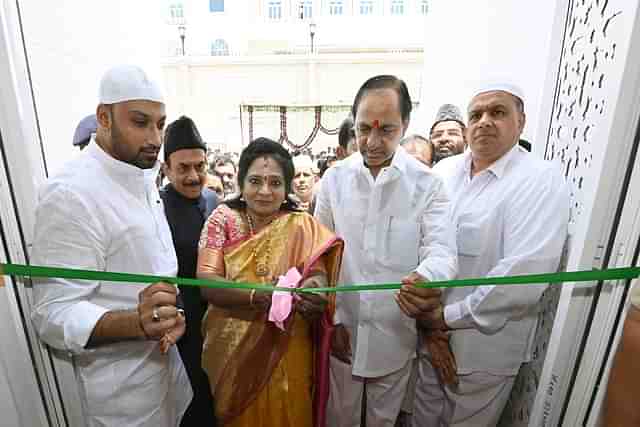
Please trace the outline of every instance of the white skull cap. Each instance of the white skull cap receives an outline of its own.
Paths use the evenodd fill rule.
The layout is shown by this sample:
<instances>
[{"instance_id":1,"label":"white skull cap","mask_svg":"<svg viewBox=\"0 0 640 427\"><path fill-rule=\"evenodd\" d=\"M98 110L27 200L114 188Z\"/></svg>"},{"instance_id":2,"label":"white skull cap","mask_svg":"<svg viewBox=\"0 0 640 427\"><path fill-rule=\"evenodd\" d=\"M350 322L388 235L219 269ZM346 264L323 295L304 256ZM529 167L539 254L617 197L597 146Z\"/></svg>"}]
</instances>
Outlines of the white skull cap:
<instances>
[{"instance_id":1,"label":"white skull cap","mask_svg":"<svg viewBox=\"0 0 640 427\"><path fill-rule=\"evenodd\" d=\"M504 81L487 81L475 88L471 96L471 99L479 95L487 92L496 91L501 91L506 92L520 99L524 105L525 98L524 93L521 87L516 84L512 82Z\"/></svg>"},{"instance_id":2,"label":"white skull cap","mask_svg":"<svg viewBox=\"0 0 640 427\"><path fill-rule=\"evenodd\" d=\"M108 70L104 75L100 83L99 96L99 104L113 104L135 100L143 100L161 103L165 103L163 92L160 86L155 80L151 79L143 69L134 65L119 65Z\"/></svg>"}]
</instances>

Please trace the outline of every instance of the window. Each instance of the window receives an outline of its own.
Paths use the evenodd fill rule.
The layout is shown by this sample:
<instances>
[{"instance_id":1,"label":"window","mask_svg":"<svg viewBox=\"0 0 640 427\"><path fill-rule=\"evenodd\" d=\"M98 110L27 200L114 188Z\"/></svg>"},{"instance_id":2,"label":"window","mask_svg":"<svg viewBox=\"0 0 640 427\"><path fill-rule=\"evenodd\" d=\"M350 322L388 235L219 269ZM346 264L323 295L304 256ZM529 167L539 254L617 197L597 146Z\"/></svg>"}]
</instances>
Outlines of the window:
<instances>
[{"instance_id":1,"label":"window","mask_svg":"<svg viewBox=\"0 0 640 427\"><path fill-rule=\"evenodd\" d=\"M329 14L332 15L342 15L343 13L343 0L331 0L329 3Z\"/></svg>"},{"instance_id":2,"label":"window","mask_svg":"<svg viewBox=\"0 0 640 427\"><path fill-rule=\"evenodd\" d=\"M403 15L404 13L404 0L392 0L391 3L391 14L394 15Z\"/></svg>"},{"instance_id":3,"label":"window","mask_svg":"<svg viewBox=\"0 0 640 427\"><path fill-rule=\"evenodd\" d=\"M422 0L421 3L421 14L423 15L427 15L429 7L428 4L428 0Z\"/></svg>"},{"instance_id":4,"label":"window","mask_svg":"<svg viewBox=\"0 0 640 427\"><path fill-rule=\"evenodd\" d=\"M313 10L312 3L314 2L311 0L303 0L299 2L299 18L302 19L310 19L312 18Z\"/></svg>"},{"instance_id":5,"label":"window","mask_svg":"<svg viewBox=\"0 0 640 427\"><path fill-rule=\"evenodd\" d=\"M268 0L267 3L267 9L268 15L267 15L270 20L280 20L282 17L282 1L280 0Z\"/></svg>"},{"instance_id":6,"label":"window","mask_svg":"<svg viewBox=\"0 0 640 427\"><path fill-rule=\"evenodd\" d=\"M228 45L226 41L222 39L218 39L211 43L211 45L210 52L211 56L228 56L229 54L229 49Z\"/></svg>"},{"instance_id":7,"label":"window","mask_svg":"<svg viewBox=\"0 0 640 427\"><path fill-rule=\"evenodd\" d=\"M210 12L224 12L225 8L224 7L224 0L210 0Z\"/></svg>"},{"instance_id":8,"label":"window","mask_svg":"<svg viewBox=\"0 0 640 427\"><path fill-rule=\"evenodd\" d=\"M180 3L170 4L169 9L170 19L175 22L184 19L184 14L183 5Z\"/></svg>"},{"instance_id":9,"label":"window","mask_svg":"<svg viewBox=\"0 0 640 427\"><path fill-rule=\"evenodd\" d=\"M368 15L373 14L373 0L360 0L360 14L363 15Z\"/></svg>"}]
</instances>

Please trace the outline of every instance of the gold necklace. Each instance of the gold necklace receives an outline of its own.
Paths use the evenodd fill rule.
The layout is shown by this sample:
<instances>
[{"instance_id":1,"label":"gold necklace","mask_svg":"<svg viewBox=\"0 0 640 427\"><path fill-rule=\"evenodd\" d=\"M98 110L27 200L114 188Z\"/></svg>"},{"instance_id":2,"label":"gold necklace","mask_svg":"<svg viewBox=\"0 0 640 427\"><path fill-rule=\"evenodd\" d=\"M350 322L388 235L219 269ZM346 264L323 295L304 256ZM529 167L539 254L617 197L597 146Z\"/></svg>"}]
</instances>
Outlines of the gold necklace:
<instances>
[{"instance_id":1,"label":"gold necklace","mask_svg":"<svg viewBox=\"0 0 640 427\"><path fill-rule=\"evenodd\" d=\"M255 244L252 250L252 256L256 262L256 275L262 277L268 276L270 272L269 267L270 256L271 248L271 237L269 231L265 236L265 256L260 260L258 259L257 252L258 243ZM249 226L250 233L252 237L255 236L255 229L252 217L248 212L246 212L247 222Z\"/></svg>"}]
</instances>

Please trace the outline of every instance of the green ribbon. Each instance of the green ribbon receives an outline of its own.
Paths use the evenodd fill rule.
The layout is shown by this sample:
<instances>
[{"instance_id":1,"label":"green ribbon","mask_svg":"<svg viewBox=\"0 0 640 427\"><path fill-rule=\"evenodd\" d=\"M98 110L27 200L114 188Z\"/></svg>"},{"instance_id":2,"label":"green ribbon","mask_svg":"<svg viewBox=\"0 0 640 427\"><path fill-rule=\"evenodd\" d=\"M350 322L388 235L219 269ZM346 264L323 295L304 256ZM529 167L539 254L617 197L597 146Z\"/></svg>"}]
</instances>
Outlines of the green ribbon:
<instances>
[{"instance_id":1,"label":"green ribbon","mask_svg":"<svg viewBox=\"0 0 640 427\"><path fill-rule=\"evenodd\" d=\"M107 282L147 283L165 282L178 285L225 289L242 289L249 290L253 289L266 291L283 290L270 285L173 277L111 272L55 267L50 267L14 264L0 264L0 274L38 278L50 278L88 280ZM582 271L519 275L503 277L490 277L436 281L417 285L426 288L446 288L469 287L488 285L507 286L541 284L561 284L569 282L580 283L597 281L634 279L640 277L640 267L627 267L601 270L586 270ZM286 291L299 293L310 292L351 292L393 290L401 289L402 283L386 283L382 284L367 284L320 288L308 288L286 289Z\"/></svg>"}]
</instances>

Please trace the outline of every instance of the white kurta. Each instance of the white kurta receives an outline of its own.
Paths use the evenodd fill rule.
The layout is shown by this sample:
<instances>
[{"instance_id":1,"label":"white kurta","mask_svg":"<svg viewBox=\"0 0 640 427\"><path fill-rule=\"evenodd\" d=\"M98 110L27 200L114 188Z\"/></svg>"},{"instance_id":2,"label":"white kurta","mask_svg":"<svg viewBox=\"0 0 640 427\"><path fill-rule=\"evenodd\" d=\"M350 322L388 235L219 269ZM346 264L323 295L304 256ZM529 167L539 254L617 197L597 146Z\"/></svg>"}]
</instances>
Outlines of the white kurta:
<instances>
[{"instance_id":1,"label":"white kurta","mask_svg":"<svg viewBox=\"0 0 640 427\"><path fill-rule=\"evenodd\" d=\"M569 196L563 176L552 163L541 160L517 145L487 169L470 179L471 153L467 152L440 161L433 170L442 176L452 201L453 222L457 228L459 278L502 276L553 272L557 271L567 234L569 210ZM515 375L522 362L530 361L539 309L538 304L546 285L509 287L489 286L450 289L445 294L445 321L452 330L451 343L460 374L482 372L498 375Z\"/></svg>"},{"instance_id":2,"label":"white kurta","mask_svg":"<svg viewBox=\"0 0 640 427\"><path fill-rule=\"evenodd\" d=\"M93 142L58 175L49 179L40 192L31 262L35 265L70 267L106 271L173 276L177 273L177 261L162 203L155 185L158 168L145 171L111 158ZM68 351L74 356L75 368L88 426L147 426L176 427L192 397L190 384L176 347L172 347L168 355L161 355L157 341L128 341L88 350L84 348L97 322L106 311L135 308L138 303L138 294L147 285L135 284L112 284L93 281L41 279L34 282L35 309L31 317L41 339L53 347Z\"/></svg>"},{"instance_id":3,"label":"white kurta","mask_svg":"<svg viewBox=\"0 0 640 427\"><path fill-rule=\"evenodd\" d=\"M412 271L417 271L430 281L451 279L456 273L456 254L454 231L450 222L450 206L441 180L399 146L390 166L383 169L375 180L365 166L361 155L356 153L329 169L323 178L322 188L317 197L315 214L318 220L346 241L340 280L340 284L357 284L397 282ZM402 369L416 354L416 334L415 321L403 314L394 299L392 291L365 292L337 294L336 322L344 325L350 333L353 353L352 374L363 377L381 377Z\"/></svg>"}]
</instances>

